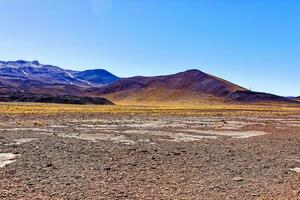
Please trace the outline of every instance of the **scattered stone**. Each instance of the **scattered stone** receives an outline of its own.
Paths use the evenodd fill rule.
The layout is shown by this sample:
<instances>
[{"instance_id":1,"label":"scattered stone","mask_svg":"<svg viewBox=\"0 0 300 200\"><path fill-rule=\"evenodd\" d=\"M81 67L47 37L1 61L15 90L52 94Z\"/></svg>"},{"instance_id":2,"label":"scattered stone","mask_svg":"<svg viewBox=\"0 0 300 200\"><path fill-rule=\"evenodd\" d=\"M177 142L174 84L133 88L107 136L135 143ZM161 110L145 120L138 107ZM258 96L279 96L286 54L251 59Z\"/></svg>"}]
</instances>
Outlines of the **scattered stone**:
<instances>
[{"instance_id":1,"label":"scattered stone","mask_svg":"<svg viewBox=\"0 0 300 200\"><path fill-rule=\"evenodd\" d=\"M299 167L295 159L299 159L299 134L295 125L300 123L300 115L283 117L280 121L293 119L293 128L288 127L289 122L285 122L286 129L282 133L272 121L266 126L256 125L269 121L270 116L260 117L255 118L248 113L244 116L238 116L239 110L212 117L210 113L203 113L203 116L155 116L155 121L152 114L139 115L117 114L95 113L91 114L85 113L62 114L46 117L42 115L31 115L21 116L23 123L16 126L15 117L3 118L0 124L0 144L1 152L10 152L22 155L15 164L0 169L0 199L8 200L14 199L168 199L297 199L299 195L297 173L289 170ZM251 130L258 130L273 133L265 137L253 137L258 135L251 135L252 139L236 138L242 136L250 136L241 134ZM38 142L33 142L29 144L11 146L7 144L17 138L38 138ZM43 122L43 128L32 125L34 120ZM226 114L231 114L235 117L225 117L226 123L221 122ZM221 130L217 127L220 123L224 125ZM57 137L52 136L55 132Z\"/></svg>"},{"instance_id":2,"label":"scattered stone","mask_svg":"<svg viewBox=\"0 0 300 200\"><path fill-rule=\"evenodd\" d=\"M49 168L53 166L53 164L51 163L47 163L46 166L46 168Z\"/></svg>"},{"instance_id":3,"label":"scattered stone","mask_svg":"<svg viewBox=\"0 0 300 200\"><path fill-rule=\"evenodd\" d=\"M112 169L109 167L104 167L103 169L106 171L110 171Z\"/></svg>"},{"instance_id":4,"label":"scattered stone","mask_svg":"<svg viewBox=\"0 0 300 200\"><path fill-rule=\"evenodd\" d=\"M231 180L235 181L239 181L238 182L245 180L241 177L235 177Z\"/></svg>"}]
</instances>

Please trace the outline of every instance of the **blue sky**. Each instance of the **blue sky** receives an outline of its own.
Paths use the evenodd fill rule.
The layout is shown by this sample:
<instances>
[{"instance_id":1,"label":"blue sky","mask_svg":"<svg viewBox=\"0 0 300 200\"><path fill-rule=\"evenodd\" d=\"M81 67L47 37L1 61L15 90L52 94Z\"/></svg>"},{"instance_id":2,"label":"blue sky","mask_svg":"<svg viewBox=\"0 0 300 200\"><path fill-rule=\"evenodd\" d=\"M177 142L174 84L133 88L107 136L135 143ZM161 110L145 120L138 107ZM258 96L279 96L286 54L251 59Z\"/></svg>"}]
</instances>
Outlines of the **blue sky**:
<instances>
[{"instance_id":1,"label":"blue sky","mask_svg":"<svg viewBox=\"0 0 300 200\"><path fill-rule=\"evenodd\" d=\"M119 76L125 77L137 75L155 75L168 74L195 68L220 77L254 90L268 92L283 95L300 95L300 86L299 82L300 72L300 1L296 0L150 0L0 0L0 60L38 60L42 63L57 65L62 67L80 70L91 68L104 68Z\"/></svg>"}]
</instances>

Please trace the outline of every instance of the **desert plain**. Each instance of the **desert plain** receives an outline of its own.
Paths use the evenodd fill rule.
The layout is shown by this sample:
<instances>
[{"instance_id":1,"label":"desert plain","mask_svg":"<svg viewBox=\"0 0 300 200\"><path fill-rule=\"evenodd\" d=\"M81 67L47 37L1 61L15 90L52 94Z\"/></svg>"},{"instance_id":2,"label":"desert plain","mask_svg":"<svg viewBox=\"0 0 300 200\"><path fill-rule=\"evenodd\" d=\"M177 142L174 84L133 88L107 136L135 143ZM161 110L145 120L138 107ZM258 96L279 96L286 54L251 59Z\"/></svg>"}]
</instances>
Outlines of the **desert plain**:
<instances>
[{"instance_id":1,"label":"desert plain","mask_svg":"<svg viewBox=\"0 0 300 200\"><path fill-rule=\"evenodd\" d=\"M296 105L275 104L179 106L122 106L68 105L28 103L0 103L0 198L5 200L20 199L26 200L37 199L71 200L80 199L271 199L300 199L300 107Z\"/></svg>"}]
</instances>

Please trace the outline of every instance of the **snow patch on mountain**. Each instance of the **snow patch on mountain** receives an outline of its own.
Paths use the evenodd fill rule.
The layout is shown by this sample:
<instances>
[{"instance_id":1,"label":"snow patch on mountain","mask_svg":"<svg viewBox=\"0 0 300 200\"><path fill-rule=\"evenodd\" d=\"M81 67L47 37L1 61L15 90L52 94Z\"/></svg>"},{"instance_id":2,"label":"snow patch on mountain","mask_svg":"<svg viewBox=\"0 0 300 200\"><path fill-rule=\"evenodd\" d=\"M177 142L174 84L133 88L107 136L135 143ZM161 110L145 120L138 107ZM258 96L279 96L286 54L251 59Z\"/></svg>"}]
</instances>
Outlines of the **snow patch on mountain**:
<instances>
[{"instance_id":1,"label":"snow patch on mountain","mask_svg":"<svg viewBox=\"0 0 300 200\"><path fill-rule=\"evenodd\" d=\"M6 79L23 79L27 81L34 81L43 82L47 84L62 84L79 86L90 87L102 86L113 82L118 80L119 78L112 74L104 70L92 70L80 71L66 70L56 66L40 64L38 61L30 61L19 60L15 61L0 61L0 77L4 77Z\"/></svg>"}]
</instances>

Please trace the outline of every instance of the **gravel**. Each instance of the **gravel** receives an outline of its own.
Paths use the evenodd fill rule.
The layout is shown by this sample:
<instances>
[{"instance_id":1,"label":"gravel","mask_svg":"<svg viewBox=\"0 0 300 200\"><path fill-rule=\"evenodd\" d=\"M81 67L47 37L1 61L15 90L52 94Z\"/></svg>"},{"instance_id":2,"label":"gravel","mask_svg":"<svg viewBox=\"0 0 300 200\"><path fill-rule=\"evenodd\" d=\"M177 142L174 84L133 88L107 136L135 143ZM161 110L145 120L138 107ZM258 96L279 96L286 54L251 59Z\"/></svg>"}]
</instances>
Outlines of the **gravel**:
<instances>
[{"instance_id":1,"label":"gravel","mask_svg":"<svg viewBox=\"0 0 300 200\"><path fill-rule=\"evenodd\" d=\"M72 200L81 199L256 199L300 199L300 173L293 169L299 168L300 150L300 128L296 126L290 126L289 122L300 125L300 116L289 116L285 118L285 122L278 120L279 126L276 120L269 121L268 116L262 117L216 117L162 116L140 115L133 116L98 114L89 114L81 115L73 114L65 115L61 114L57 116L42 116L38 115L22 116L0 116L0 157L4 153L18 156L10 159L16 160L0 169L0 199L8 200L15 199L68 199ZM234 137L224 134L213 134L219 131L266 133L250 137ZM272 118L279 118L274 114Z\"/></svg>"}]
</instances>

